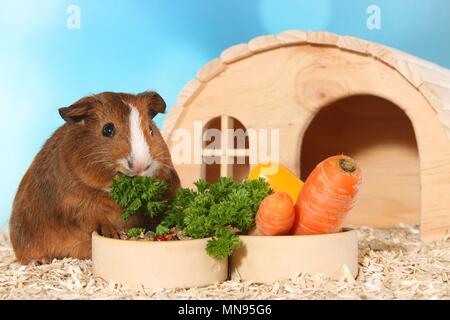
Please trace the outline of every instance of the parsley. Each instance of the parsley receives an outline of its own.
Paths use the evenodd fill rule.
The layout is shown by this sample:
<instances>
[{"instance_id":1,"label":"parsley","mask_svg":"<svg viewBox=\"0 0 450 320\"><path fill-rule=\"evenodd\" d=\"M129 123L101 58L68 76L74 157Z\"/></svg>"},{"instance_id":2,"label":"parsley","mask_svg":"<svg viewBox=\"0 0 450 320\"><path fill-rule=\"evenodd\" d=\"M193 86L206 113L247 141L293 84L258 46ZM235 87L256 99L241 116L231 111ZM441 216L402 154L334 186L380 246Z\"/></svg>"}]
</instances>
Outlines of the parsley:
<instances>
[{"instance_id":1,"label":"parsley","mask_svg":"<svg viewBox=\"0 0 450 320\"><path fill-rule=\"evenodd\" d=\"M238 234L247 232L255 226L255 215L262 200L272 192L268 184L264 179L254 180L245 180L240 183L228 178L221 178L216 182L211 184L201 179L195 182L196 190L185 188L179 188L171 201L164 200L163 196L168 187L166 182L158 180L152 177L129 177L123 176L113 181L111 195L118 204L124 207L122 217L126 219L137 212L153 217L165 212L163 219L156 229L156 235L166 235L172 227L179 229L188 237L198 239L211 237L207 244L206 249L207 254L219 260L231 255L234 250L240 246ZM130 238L140 234L141 229L135 228L128 231Z\"/></svg>"},{"instance_id":2,"label":"parsley","mask_svg":"<svg viewBox=\"0 0 450 320\"><path fill-rule=\"evenodd\" d=\"M145 177L141 176L135 177L122 176L117 179L114 179L112 183L111 194L116 203L124 207L122 214L123 219L126 220L132 215L138 212L150 217L153 218L167 210L168 202L163 197L168 188L167 182L151 177Z\"/></svg>"},{"instance_id":3,"label":"parsley","mask_svg":"<svg viewBox=\"0 0 450 320\"><path fill-rule=\"evenodd\" d=\"M219 260L220 260L230 255L236 249L240 246L240 241L238 236L231 230L223 228L219 228L216 233L216 235L213 239L209 240L207 244L206 249L207 254Z\"/></svg>"},{"instance_id":4,"label":"parsley","mask_svg":"<svg viewBox=\"0 0 450 320\"><path fill-rule=\"evenodd\" d=\"M127 231L127 236L131 238L135 238L145 234L146 229L144 228L132 228Z\"/></svg>"},{"instance_id":5,"label":"parsley","mask_svg":"<svg viewBox=\"0 0 450 320\"><path fill-rule=\"evenodd\" d=\"M184 188L178 190L173 201L170 206L167 214L158 227L160 232L175 227L183 230L187 236L197 239L212 237L208 242L206 250L209 255L220 260L231 254L240 244L237 234L248 231L255 226L255 215L263 199L271 193L268 183L264 179L254 180L245 180L241 183L236 182L229 178L220 178L216 183L210 184L203 180L199 180L195 184L197 191Z\"/></svg>"}]
</instances>

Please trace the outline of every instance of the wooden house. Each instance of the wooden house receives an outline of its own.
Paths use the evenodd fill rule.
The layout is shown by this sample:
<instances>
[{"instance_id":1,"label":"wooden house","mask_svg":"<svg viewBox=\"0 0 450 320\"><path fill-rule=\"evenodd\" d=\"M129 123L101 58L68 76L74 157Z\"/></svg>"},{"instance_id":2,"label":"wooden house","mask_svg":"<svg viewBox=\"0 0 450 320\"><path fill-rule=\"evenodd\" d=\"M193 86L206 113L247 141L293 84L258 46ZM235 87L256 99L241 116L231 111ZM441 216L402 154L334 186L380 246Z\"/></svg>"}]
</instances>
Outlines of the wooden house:
<instances>
[{"instance_id":1,"label":"wooden house","mask_svg":"<svg viewBox=\"0 0 450 320\"><path fill-rule=\"evenodd\" d=\"M225 134L225 129L260 130L277 129L279 138L279 161L304 180L317 163L330 155L345 153L359 161L363 171L363 184L357 205L349 216L348 223L369 225L379 227L391 226L402 222L421 225L421 239L434 239L442 237L450 228L450 71L429 62L391 48L349 36L340 36L325 32L307 32L293 30L274 35L262 36L227 49L222 54L199 70L195 78L186 85L168 115L163 128L163 134L172 150L178 142L176 133L178 129L193 133L196 123L203 123L203 129L216 128ZM245 146L238 149L223 138L221 147L213 150L205 148L204 142L193 139L191 145L200 149L203 158L216 157L220 163L195 162L175 163L184 186L189 186L200 177L213 181L220 176L229 176L239 180L245 177L253 164L248 160L251 141L246 141ZM244 163L230 165L225 160L238 156L246 158Z\"/></svg>"}]
</instances>

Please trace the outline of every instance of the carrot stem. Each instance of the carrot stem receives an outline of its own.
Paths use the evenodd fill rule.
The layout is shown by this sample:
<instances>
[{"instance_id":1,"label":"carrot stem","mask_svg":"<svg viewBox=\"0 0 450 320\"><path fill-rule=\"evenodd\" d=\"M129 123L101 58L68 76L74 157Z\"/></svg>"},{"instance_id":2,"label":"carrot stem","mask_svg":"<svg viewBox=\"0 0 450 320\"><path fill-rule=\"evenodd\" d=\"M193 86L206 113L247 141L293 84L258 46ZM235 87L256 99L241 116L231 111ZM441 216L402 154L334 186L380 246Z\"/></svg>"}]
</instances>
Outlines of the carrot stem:
<instances>
[{"instance_id":1,"label":"carrot stem","mask_svg":"<svg viewBox=\"0 0 450 320\"><path fill-rule=\"evenodd\" d=\"M339 165L342 170L349 173L353 173L356 169L356 167L355 163L352 159L346 158L342 158L340 159L339 160Z\"/></svg>"}]
</instances>

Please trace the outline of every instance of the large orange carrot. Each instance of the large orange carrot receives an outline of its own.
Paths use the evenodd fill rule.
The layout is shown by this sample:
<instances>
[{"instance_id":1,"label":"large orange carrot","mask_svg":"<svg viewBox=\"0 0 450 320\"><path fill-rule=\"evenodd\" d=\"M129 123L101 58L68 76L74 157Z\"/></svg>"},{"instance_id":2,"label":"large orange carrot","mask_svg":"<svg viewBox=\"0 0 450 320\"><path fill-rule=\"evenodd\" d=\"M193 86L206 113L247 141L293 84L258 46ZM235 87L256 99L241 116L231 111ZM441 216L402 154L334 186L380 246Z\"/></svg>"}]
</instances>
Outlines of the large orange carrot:
<instances>
[{"instance_id":1,"label":"large orange carrot","mask_svg":"<svg viewBox=\"0 0 450 320\"><path fill-rule=\"evenodd\" d=\"M294 221L294 205L291 196L285 192L277 192L266 197L261 203L255 218L256 228L251 234L254 235L262 235L267 236L286 235L289 233Z\"/></svg>"},{"instance_id":2,"label":"large orange carrot","mask_svg":"<svg viewBox=\"0 0 450 320\"><path fill-rule=\"evenodd\" d=\"M291 234L301 235L330 233L339 232L348 212L353 208L361 182L361 170L353 159L347 156L341 155L331 157L318 164L308 177L295 205L295 221L291 230Z\"/></svg>"}]
</instances>

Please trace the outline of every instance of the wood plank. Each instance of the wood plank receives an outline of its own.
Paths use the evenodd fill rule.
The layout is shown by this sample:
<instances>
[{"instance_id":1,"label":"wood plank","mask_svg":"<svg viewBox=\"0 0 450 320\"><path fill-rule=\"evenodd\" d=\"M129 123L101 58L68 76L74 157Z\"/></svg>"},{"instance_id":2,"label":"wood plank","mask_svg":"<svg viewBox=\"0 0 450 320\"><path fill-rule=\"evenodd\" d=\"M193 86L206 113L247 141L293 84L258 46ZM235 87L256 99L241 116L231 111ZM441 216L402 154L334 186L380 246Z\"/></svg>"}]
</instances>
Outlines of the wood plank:
<instances>
[{"instance_id":1,"label":"wood plank","mask_svg":"<svg viewBox=\"0 0 450 320\"><path fill-rule=\"evenodd\" d=\"M326 45L337 45L337 44L339 40L339 36L333 33L329 32L308 32L307 35L307 42L311 44Z\"/></svg>"},{"instance_id":2,"label":"wood plank","mask_svg":"<svg viewBox=\"0 0 450 320\"><path fill-rule=\"evenodd\" d=\"M401 57L397 57L396 68L403 76L417 88L423 83L423 80L421 72L419 72L415 66L411 65L411 63L407 61L402 59Z\"/></svg>"},{"instance_id":3,"label":"wood plank","mask_svg":"<svg viewBox=\"0 0 450 320\"><path fill-rule=\"evenodd\" d=\"M224 71L225 71L227 66L218 58L215 59L209 62L200 69L197 74L197 79L202 82L207 82L209 81Z\"/></svg>"},{"instance_id":4,"label":"wood plank","mask_svg":"<svg viewBox=\"0 0 450 320\"><path fill-rule=\"evenodd\" d=\"M245 157L249 156L250 152L249 149L228 149L227 154L227 155L235 157Z\"/></svg>"},{"instance_id":5,"label":"wood plank","mask_svg":"<svg viewBox=\"0 0 450 320\"><path fill-rule=\"evenodd\" d=\"M204 157L218 157L222 156L222 149L203 149L202 153Z\"/></svg>"},{"instance_id":6,"label":"wood plank","mask_svg":"<svg viewBox=\"0 0 450 320\"><path fill-rule=\"evenodd\" d=\"M414 86L417 88L422 84L423 80L420 72L406 59L404 54L401 51L395 50L389 47L380 45L375 43L371 43L368 48L368 52L374 57L390 66L396 70L407 80Z\"/></svg>"},{"instance_id":7,"label":"wood plank","mask_svg":"<svg viewBox=\"0 0 450 320\"><path fill-rule=\"evenodd\" d=\"M444 127L446 131L447 135L450 141L450 87L444 87L431 83L425 82L419 89L421 93L423 93L435 110L441 123Z\"/></svg>"},{"instance_id":8,"label":"wood plank","mask_svg":"<svg viewBox=\"0 0 450 320\"><path fill-rule=\"evenodd\" d=\"M190 81L185 85L180 93L177 98L177 104L185 106L189 104L201 90L203 88L204 84L198 80L197 79L193 79Z\"/></svg>"},{"instance_id":9,"label":"wood plank","mask_svg":"<svg viewBox=\"0 0 450 320\"><path fill-rule=\"evenodd\" d=\"M279 41L285 45L294 45L305 44L307 41L307 34L305 31L299 30L290 30L279 33L276 37Z\"/></svg>"},{"instance_id":10,"label":"wood plank","mask_svg":"<svg viewBox=\"0 0 450 320\"><path fill-rule=\"evenodd\" d=\"M351 36L340 36L337 45L339 48L359 53L363 54L367 54L368 50L369 42L365 40Z\"/></svg>"},{"instance_id":11,"label":"wood plank","mask_svg":"<svg viewBox=\"0 0 450 320\"><path fill-rule=\"evenodd\" d=\"M449 84L450 80L450 70L438 65L434 63L412 55L394 48L387 47L394 52L404 60L408 62L419 70L423 77L424 81L427 81L439 84Z\"/></svg>"},{"instance_id":12,"label":"wood plank","mask_svg":"<svg viewBox=\"0 0 450 320\"><path fill-rule=\"evenodd\" d=\"M450 71L428 64L421 63L417 60L413 60L408 62L412 68L414 68L420 75L423 80L422 82L425 82L442 87L450 87Z\"/></svg>"},{"instance_id":13,"label":"wood plank","mask_svg":"<svg viewBox=\"0 0 450 320\"><path fill-rule=\"evenodd\" d=\"M438 114L439 121L440 120L443 124L447 132L447 135L450 141L450 111L446 110L442 111Z\"/></svg>"},{"instance_id":14,"label":"wood plank","mask_svg":"<svg viewBox=\"0 0 450 320\"><path fill-rule=\"evenodd\" d=\"M443 102L444 104L444 102L438 93L433 88L433 87L426 83L423 83L419 88L419 90L427 100L433 109L436 114L440 112L444 107Z\"/></svg>"},{"instance_id":15,"label":"wood plank","mask_svg":"<svg viewBox=\"0 0 450 320\"><path fill-rule=\"evenodd\" d=\"M279 40L278 40L276 36L270 35L263 35L265 36L260 36L253 39L248 43L248 47L252 53L257 53L265 51L276 48L280 47L284 44Z\"/></svg>"},{"instance_id":16,"label":"wood plank","mask_svg":"<svg viewBox=\"0 0 450 320\"><path fill-rule=\"evenodd\" d=\"M442 88L439 89L439 86L435 85L426 82L418 88L419 90L429 102L433 108L446 132L448 138L450 141L450 89Z\"/></svg>"},{"instance_id":17,"label":"wood plank","mask_svg":"<svg viewBox=\"0 0 450 320\"><path fill-rule=\"evenodd\" d=\"M427 82L425 82L419 87L419 91L426 97L437 113L444 111L450 111L450 87L443 87L439 85ZM447 122L443 124L448 125Z\"/></svg>"},{"instance_id":18,"label":"wood plank","mask_svg":"<svg viewBox=\"0 0 450 320\"><path fill-rule=\"evenodd\" d=\"M249 152L250 153L248 149L227 149L229 150L225 154L229 157L244 157L249 156ZM208 157L212 157L221 156L223 153L221 149L203 149L203 156Z\"/></svg>"},{"instance_id":19,"label":"wood plank","mask_svg":"<svg viewBox=\"0 0 450 320\"><path fill-rule=\"evenodd\" d=\"M248 57L252 55L253 55L253 53L249 48L247 43L243 43L231 47L225 50L221 53L220 58L224 64L230 64L237 61Z\"/></svg>"},{"instance_id":20,"label":"wood plank","mask_svg":"<svg viewBox=\"0 0 450 320\"><path fill-rule=\"evenodd\" d=\"M394 68L395 70L397 67L397 58L392 51L388 48L382 45L375 43L370 43L368 47L368 53L379 60Z\"/></svg>"},{"instance_id":21,"label":"wood plank","mask_svg":"<svg viewBox=\"0 0 450 320\"><path fill-rule=\"evenodd\" d=\"M223 115L221 118L222 143L222 153L220 169L220 177L233 177L233 167L231 163L232 159L226 152L229 148L229 143L227 135L228 134L228 130L233 128L233 120L228 115Z\"/></svg>"}]
</instances>

